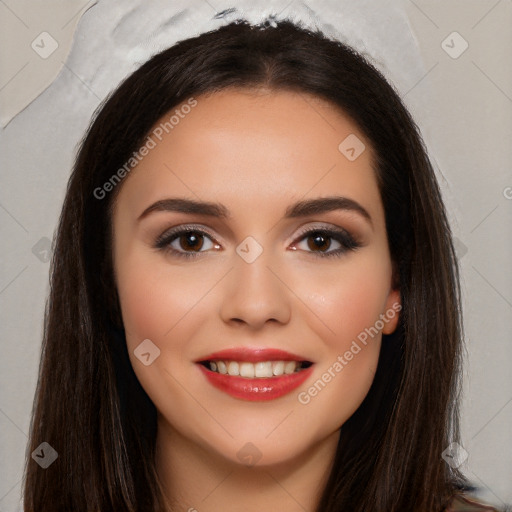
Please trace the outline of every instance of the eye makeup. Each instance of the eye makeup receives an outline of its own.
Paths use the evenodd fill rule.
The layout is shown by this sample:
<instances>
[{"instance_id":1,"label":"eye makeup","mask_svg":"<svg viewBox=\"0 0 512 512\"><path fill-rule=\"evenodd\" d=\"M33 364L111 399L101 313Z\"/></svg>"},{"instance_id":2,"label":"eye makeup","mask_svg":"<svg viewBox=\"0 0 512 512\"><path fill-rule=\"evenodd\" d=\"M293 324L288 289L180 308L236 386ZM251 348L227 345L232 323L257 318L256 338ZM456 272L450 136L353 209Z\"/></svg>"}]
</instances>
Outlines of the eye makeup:
<instances>
[{"instance_id":1,"label":"eye makeup","mask_svg":"<svg viewBox=\"0 0 512 512\"><path fill-rule=\"evenodd\" d=\"M197 258L200 254L213 249L218 251L220 247L213 234L202 226L196 225L181 225L167 231L158 237L154 243L154 248L180 258ZM329 257L340 257L348 251L354 251L363 245L345 229L320 226L306 228L299 232L293 244L293 250L297 250L296 244L304 240L308 240L307 247L312 250L298 249L311 253L316 257L324 258ZM204 251L205 239L209 240L209 246ZM340 246L332 250L333 241ZM184 250L186 244L191 251ZM177 242L180 247L172 246ZM328 246L323 251L322 247Z\"/></svg>"}]
</instances>

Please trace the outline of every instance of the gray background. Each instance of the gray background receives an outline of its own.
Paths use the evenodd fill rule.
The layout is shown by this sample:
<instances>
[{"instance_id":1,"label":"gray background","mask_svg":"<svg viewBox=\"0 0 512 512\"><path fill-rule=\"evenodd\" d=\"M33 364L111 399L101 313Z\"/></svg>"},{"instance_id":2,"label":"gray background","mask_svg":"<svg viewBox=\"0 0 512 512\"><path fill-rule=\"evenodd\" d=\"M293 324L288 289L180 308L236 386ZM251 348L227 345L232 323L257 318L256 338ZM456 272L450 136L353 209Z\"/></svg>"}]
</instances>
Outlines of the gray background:
<instances>
[{"instance_id":1,"label":"gray background","mask_svg":"<svg viewBox=\"0 0 512 512\"><path fill-rule=\"evenodd\" d=\"M99 101L126 75L155 52L183 38L211 29L240 14L255 22L270 13L302 20L344 40L369 56L395 86L420 127L440 181L454 231L461 265L466 335L466 348L462 410L462 439L467 458L460 467L479 488L479 497L499 506L512 502L512 371L512 269L512 148L512 4L511 0L430 2L422 1L296 1L254 2L214 0L178 1L138 0L58 3L0 0L0 18L13 30L1 34L11 53L11 72L4 66L0 81L0 105L19 103L21 95L38 97L0 130L1 187L0 192L1 267L0 272L0 325L3 345L0 360L0 512L20 510L21 481L33 396L37 379L44 307L48 289L48 257L76 148ZM29 45L45 30L60 44L54 53L43 60ZM72 45L67 46L67 31L77 25ZM215 15L233 6L237 11L215 20Z\"/></svg>"}]
</instances>

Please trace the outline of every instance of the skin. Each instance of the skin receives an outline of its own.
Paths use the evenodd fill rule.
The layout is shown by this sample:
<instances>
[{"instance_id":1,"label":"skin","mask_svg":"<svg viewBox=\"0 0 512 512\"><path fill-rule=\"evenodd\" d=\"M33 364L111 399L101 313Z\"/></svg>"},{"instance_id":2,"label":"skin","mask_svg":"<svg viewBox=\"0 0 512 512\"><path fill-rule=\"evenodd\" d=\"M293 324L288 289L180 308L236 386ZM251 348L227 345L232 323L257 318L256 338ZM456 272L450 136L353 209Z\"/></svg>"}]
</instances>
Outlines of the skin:
<instances>
[{"instance_id":1,"label":"skin","mask_svg":"<svg viewBox=\"0 0 512 512\"><path fill-rule=\"evenodd\" d=\"M167 495L173 497L175 510L219 511L244 510L313 511L332 464L341 425L355 412L369 391L377 367L382 332L375 336L306 405L298 401L299 392L308 390L349 348L358 335L400 301L399 291L392 288L392 267L386 233L384 212L372 163L371 146L354 123L337 108L319 98L291 92L235 89L197 97L197 105L156 145L123 182L113 210L113 254L116 279L131 362L136 375L158 410L157 471ZM300 388L275 400L258 403L234 398L209 385L194 361L218 350L242 346L279 348L296 353L315 363L312 375ZM156 239L172 227L194 223L212 233L194 259L186 259L154 247ZM362 246L333 257L322 257L311 243L311 236L299 237L301 228L341 227L357 238ZM357 201L371 215L371 222L355 211L339 210L297 218L284 218L285 209L295 201L337 195ZM138 220L142 212L157 200L174 197L223 203L231 214L230 220L170 211L155 211ZM367 147L355 161L349 161L337 147L350 134L355 134ZM263 247L262 255L249 264L235 252L238 245L250 235ZM149 339L161 350L159 357L145 367L133 352L144 339ZM250 441L258 449L259 459L249 468L236 454ZM382 329L385 334L395 331L398 314ZM177 239L171 245L176 251L193 252ZM332 238L328 252L341 246Z\"/></svg>"}]
</instances>

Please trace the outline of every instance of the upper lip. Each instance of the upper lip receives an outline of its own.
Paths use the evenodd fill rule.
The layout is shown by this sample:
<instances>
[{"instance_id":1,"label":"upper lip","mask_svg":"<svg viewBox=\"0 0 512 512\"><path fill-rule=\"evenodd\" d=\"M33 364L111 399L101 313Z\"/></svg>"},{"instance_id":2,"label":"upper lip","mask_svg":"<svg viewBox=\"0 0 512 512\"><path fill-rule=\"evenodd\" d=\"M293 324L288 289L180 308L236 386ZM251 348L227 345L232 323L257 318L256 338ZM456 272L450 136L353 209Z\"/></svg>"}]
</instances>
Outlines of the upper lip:
<instances>
[{"instance_id":1,"label":"upper lip","mask_svg":"<svg viewBox=\"0 0 512 512\"><path fill-rule=\"evenodd\" d=\"M301 356L281 349L271 348L262 348L241 347L237 348L232 348L219 351L210 354L197 360L197 363L201 362L218 360L229 361L227 360L238 361L253 362L276 361L304 361L313 362L308 359Z\"/></svg>"}]
</instances>

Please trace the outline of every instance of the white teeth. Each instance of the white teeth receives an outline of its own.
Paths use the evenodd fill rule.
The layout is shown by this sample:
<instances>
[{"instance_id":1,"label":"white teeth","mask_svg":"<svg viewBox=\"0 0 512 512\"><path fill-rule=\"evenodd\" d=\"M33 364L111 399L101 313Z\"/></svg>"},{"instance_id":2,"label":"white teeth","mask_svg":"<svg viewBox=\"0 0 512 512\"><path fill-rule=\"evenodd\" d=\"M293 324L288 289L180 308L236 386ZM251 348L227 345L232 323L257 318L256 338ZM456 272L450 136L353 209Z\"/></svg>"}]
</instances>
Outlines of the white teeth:
<instances>
[{"instance_id":1,"label":"white teeth","mask_svg":"<svg viewBox=\"0 0 512 512\"><path fill-rule=\"evenodd\" d=\"M273 373L272 372L272 363L270 362L259 362L254 365L255 371L255 376L259 378L264 377L272 377Z\"/></svg>"},{"instance_id":2,"label":"white teeth","mask_svg":"<svg viewBox=\"0 0 512 512\"><path fill-rule=\"evenodd\" d=\"M291 374L295 371L296 367L296 363L294 361L290 361L285 364L284 369L285 374Z\"/></svg>"},{"instance_id":3,"label":"white teeth","mask_svg":"<svg viewBox=\"0 0 512 512\"><path fill-rule=\"evenodd\" d=\"M240 364L240 376L247 378L254 378L255 374L255 368L254 364L248 362L244 362Z\"/></svg>"},{"instance_id":4,"label":"white teeth","mask_svg":"<svg viewBox=\"0 0 512 512\"><path fill-rule=\"evenodd\" d=\"M208 362L210 370L221 374L233 376L240 376L244 378L270 378L274 376L290 375L301 369L301 363L294 361L268 361L253 363L249 362L225 361L217 360Z\"/></svg>"},{"instance_id":5,"label":"white teeth","mask_svg":"<svg viewBox=\"0 0 512 512\"><path fill-rule=\"evenodd\" d=\"M227 366L228 374L232 376L238 376L239 374L239 363L235 361L230 361Z\"/></svg>"},{"instance_id":6,"label":"white teeth","mask_svg":"<svg viewBox=\"0 0 512 512\"><path fill-rule=\"evenodd\" d=\"M284 371L284 365L285 365L284 361L278 361L273 364L273 374L274 376L278 376L283 375Z\"/></svg>"}]
</instances>

